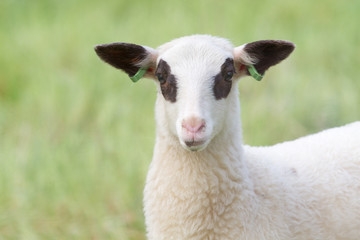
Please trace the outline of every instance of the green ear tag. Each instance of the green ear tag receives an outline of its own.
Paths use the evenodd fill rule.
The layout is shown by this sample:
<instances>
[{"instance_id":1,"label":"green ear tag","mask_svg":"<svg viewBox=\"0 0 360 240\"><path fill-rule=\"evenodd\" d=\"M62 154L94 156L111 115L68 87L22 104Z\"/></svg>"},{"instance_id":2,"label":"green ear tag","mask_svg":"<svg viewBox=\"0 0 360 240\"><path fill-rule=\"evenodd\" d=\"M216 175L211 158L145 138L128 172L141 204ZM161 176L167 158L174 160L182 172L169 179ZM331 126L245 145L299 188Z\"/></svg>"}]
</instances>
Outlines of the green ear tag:
<instances>
[{"instance_id":1,"label":"green ear tag","mask_svg":"<svg viewBox=\"0 0 360 240\"><path fill-rule=\"evenodd\" d=\"M263 75L259 74L254 66L255 65L248 65L247 68L251 76L258 81L261 81L263 77Z\"/></svg>"},{"instance_id":2,"label":"green ear tag","mask_svg":"<svg viewBox=\"0 0 360 240\"><path fill-rule=\"evenodd\" d=\"M140 68L137 73L133 76L130 77L130 78L134 83L141 79L145 74L147 72L148 68Z\"/></svg>"}]
</instances>

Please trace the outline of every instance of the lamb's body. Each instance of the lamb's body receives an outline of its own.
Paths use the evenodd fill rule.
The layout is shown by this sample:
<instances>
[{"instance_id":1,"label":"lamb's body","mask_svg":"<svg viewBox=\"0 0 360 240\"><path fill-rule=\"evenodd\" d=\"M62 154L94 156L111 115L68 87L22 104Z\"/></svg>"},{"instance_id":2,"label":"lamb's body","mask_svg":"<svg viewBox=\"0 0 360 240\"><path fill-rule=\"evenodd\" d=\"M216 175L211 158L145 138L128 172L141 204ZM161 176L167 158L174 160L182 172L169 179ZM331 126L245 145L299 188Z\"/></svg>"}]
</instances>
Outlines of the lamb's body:
<instances>
[{"instance_id":1,"label":"lamb's body","mask_svg":"<svg viewBox=\"0 0 360 240\"><path fill-rule=\"evenodd\" d=\"M289 228L290 234L283 239L322 239L359 239L360 233L360 121L343 127L331 129L293 141L283 143L270 147L245 147L245 159L249 167L250 176L253 180L256 192L260 200L260 205L264 210L263 215L269 215L266 205L270 206L276 204L286 216L281 224Z\"/></svg>"},{"instance_id":2,"label":"lamb's body","mask_svg":"<svg viewBox=\"0 0 360 240\"><path fill-rule=\"evenodd\" d=\"M164 45L157 50L132 44L119 43L96 46L96 51L103 60L133 76L141 68L146 70L145 76L158 79L156 82L158 93L156 104L156 141L153 159L148 173L144 196L144 209L149 240L202 240L206 239L219 240L274 240L347 239L360 240L360 122L269 147L251 147L243 145L237 82L239 78L249 74L251 64L261 75L269 68L287 57L294 50L294 45L286 41L259 41L243 45L235 48L226 40L209 36L191 36L178 39Z\"/></svg>"}]
</instances>

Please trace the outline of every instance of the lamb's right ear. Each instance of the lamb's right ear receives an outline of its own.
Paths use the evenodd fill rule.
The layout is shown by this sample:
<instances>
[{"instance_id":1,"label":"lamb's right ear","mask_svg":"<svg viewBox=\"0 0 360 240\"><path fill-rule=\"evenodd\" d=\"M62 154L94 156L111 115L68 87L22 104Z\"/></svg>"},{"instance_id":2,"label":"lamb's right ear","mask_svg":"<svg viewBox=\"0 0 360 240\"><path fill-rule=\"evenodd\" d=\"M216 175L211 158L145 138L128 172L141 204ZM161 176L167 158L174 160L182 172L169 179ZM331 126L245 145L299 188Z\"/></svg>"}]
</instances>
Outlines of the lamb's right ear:
<instances>
[{"instance_id":1,"label":"lamb's right ear","mask_svg":"<svg viewBox=\"0 0 360 240\"><path fill-rule=\"evenodd\" d=\"M95 51L100 58L105 62L118 69L120 69L127 73L129 77L133 77L139 70L141 68L146 70L144 77L154 78L154 75L156 66L157 52L156 50L146 46L142 46L134 44L126 43L111 43L109 44L104 44L95 46Z\"/></svg>"}]
</instances>

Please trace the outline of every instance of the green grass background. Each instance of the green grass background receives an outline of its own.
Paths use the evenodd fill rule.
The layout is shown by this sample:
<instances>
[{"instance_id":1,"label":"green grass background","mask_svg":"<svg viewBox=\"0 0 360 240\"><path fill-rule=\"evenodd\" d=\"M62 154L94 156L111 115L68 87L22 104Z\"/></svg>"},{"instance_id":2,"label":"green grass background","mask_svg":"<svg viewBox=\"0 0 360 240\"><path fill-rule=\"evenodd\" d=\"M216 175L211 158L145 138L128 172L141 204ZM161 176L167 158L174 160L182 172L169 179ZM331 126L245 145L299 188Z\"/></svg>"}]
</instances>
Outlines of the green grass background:
<instances>
[{"instance_id":1,"label":"green grass background","mask_svg":"<svg viewBox=\"0 0 360 240\"><path fill-rule=\"evenodd\" d=\"M92 51L95 44L123 41L155 47L174 38L195 33L203 33L221 36L229 39L236 45L262 39L287 39L297 44L296 50L289 59L267 72L264 80L260 83L248 77L239 83L245 141L249 144L260 145L272 144L354 121L360 119L360 69L360 0L299 1L279 0L256 1L252 0L221 1L217 0L184 1L146 0L131 1L117 0L106 1L84 0L0 0L0 240L65 239L145 239L142 209L142 193L146 172L151 159L154 140L154 103L156 92L152 82L145 79L134 85L123 73L103 64Z\"/></svg>"}]
</instances>

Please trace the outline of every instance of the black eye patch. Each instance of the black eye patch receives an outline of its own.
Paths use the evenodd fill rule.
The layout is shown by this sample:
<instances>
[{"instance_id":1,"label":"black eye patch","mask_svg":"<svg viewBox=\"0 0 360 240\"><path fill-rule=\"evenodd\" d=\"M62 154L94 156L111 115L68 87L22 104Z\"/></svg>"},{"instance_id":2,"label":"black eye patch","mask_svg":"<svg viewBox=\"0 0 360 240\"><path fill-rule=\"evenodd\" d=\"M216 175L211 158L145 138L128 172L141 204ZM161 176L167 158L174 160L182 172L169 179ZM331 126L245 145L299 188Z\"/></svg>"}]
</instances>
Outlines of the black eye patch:
<instances>
[{"instance_id":1,"label":"black eye patch","mask_svg":"<svg viewBox=\"0 0 360 240\"><path fill-rule=\"evenodd\" d=\"M161 59L156 70L155 75L158 78L160 85L161 90L165 100L169 101L173 103L176 102L177 90L177 82L175 76L171 73L171 69L167 62Z\"/></svg>"},{"instance_id":2,"label":"black eye patch","mask_svg":"<svg viewBox=\"0 0 360 240\"><path fill-rule=\"evenodd\" d=\"M227 97L231 89L232 83L232 77L235 73L235 71L233 59L229 58L227 58L221 67L221 71L214 77L214 80L213 93L217 101L218 100L219 100Z\"/></svg>"}]
</instances>

